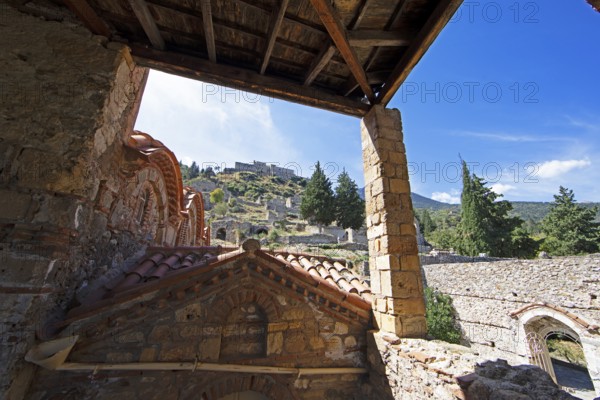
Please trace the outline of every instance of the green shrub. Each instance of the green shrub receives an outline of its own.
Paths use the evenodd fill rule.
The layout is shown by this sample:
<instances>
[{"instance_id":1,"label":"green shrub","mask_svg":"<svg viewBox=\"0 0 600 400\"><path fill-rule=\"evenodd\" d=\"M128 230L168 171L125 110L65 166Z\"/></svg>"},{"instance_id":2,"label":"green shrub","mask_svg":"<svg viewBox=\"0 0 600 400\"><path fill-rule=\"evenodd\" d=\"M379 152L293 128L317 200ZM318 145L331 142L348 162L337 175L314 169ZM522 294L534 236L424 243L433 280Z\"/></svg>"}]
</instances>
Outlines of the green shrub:
<instances>
[{"instance_id":1,"label":"green shrub","mask_svg":"<svg viewBox=\"0 0 600 400\"><path fill-rule=\"evenodd\" d=\"M436 339L451 343L460 344L461 334L456 325L455 318L455 311L453 306L451 297L436 291L429 287L425 289L426 317L428 328L428 333Z\"/></svg>"}]
</instances>

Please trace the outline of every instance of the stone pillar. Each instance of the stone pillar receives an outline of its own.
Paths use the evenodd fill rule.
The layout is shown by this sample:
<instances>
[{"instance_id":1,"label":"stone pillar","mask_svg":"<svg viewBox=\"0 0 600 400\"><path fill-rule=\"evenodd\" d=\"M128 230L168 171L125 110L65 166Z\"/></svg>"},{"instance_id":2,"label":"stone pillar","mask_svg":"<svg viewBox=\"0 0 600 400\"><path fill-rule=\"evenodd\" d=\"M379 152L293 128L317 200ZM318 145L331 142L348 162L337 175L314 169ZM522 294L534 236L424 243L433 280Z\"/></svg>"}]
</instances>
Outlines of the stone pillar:
<instances>
[{"instance_id":1,"label":"stone pillar","mask_svg":"<svg viewBox=\"0 0 600 400\"><path fill-rule=\"evenodd\" d=\"M361 125L361 133L365 180L365 191L367 218L367 234L369 243L371 288L374 296L373 309L376 326L381 330L394 333L401 337L423 337L426 333L425 310L418 252L406 158L400 114L398 110L375 106L363 119Z\"/></svg>"}]
</instances>

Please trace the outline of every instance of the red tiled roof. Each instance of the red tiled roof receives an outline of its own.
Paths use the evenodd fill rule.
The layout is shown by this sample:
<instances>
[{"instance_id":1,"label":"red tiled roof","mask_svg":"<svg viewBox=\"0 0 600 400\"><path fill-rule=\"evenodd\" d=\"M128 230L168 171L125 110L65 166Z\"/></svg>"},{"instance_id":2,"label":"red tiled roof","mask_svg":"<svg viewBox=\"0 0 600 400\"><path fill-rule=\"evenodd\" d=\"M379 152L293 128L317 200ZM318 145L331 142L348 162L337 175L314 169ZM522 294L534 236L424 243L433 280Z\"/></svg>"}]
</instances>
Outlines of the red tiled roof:
<instances>
[{"instance_id":1,"label":"red tiled roof","mask_svg":"<svg viewBox=\"0 0 600 400\"><path fill-rule=\"evenodd\" d=\"M301 295L311 298L321 298L323 302L336 304L333 310L345 310L349 307L360 311L361 316L366 319L371 307L371 295L369 287L347 268L343 260L335 260L324 257L282 252L269 252L260 250L258 241L252 239L245 242L241 248L227 247L177 247L171 248L153 247L148 248L146 253L129 272L88 295L80 306L73 309L68 313L66 322L85 317L97 310L131 300L143 294L174 285L212 271L223 265L250 254L255 258L261 260L266 267L259 265L252 267L253 271L278 283L282 283ZM226 279L228 274L218 274L210 279Z\"/></svg>"}]
</instances>

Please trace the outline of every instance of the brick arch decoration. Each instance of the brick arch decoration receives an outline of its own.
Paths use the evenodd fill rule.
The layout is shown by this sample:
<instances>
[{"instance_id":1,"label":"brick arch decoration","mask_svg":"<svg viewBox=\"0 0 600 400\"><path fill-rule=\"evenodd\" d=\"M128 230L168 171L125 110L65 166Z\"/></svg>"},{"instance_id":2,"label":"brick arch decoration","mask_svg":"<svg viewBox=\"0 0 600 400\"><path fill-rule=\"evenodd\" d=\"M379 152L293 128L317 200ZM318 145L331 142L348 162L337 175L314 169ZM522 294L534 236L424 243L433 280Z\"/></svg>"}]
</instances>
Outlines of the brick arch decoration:
<instances>
[{"instance_id":1,"label":"brick arch decoration","mask_svg":"<svg viewBox=\"0 0 600 400\"><path fill-rule=\"evenodd\" d=\"M186 207L185 211L183 213L184 217L184 221L181 225L177 241L177 245L184 246L188 245L195 246L201 246L208 245L204 239L204 205L202 195L194 190L190 187L184 187L184 196Z\"/></svg>"},{"instance_id":2,"label":"brick arch decoration","mask_svg":"<svg viewBox=\"0 0 600 400\"><path fill-rule=\"evenodd\" d=\"M132 135L129 137L127 145L136 150L145 157L147 161L153 164L160 169L165 181L165 189L167 194L168 214L167 220L174 229L176 234L183 219L181 212L185 209L184 204L182 177L178 162L174 154L161 142L152 138L150 135L139 131L134 131Z\"/></svg>"},{"instance_id":3,"label":"brick arch decoration","mask_svg":"<svg viewBox=\"0 0 600 400\"><path fill-rule=\"evenodd\" d=\"M142 233L151 233L151 241L154 243L162 243L167 215L168 215L167 203L168 199L164 189L164 179L160 171L153 166L149 166L140 171L136 174L137 186L135 192L131 194L134 199L138 200L134 214L136 216L141 215L139 222L136 217L133 222ZM142 202L144 194L149 197L148 201ZM155 209L156 215L151 215Z\"/></svg>"},{"instance_id":4,"label":"brick arch decoration","mask_svg":"<svg viewBox=\"0 0 600 400\"><path fill-rule=\"evenodd\" d=\"M207 400L218 400L225 396L235 393L247 391L253 391L262 394L270 399L275 400L287 399L294 400L299 398L292 392L282 380L281 378L269 375L249 375L235 376L223 379L218 381L206 389L204 388L181 398L184 400L190 400L194 399Z\"/></svg>"},{"instance_id":5,"label":"brick arch decoration","mask_svg":"<svg viewBox=\"0 0 600 400\"><path fill-rule=\"evenodd\" d=\"M266 316L268 322L278 321L281 317L281 311L276 302L270 295L251 289L235 289L223 294L213 308L219 311L212 314L212 318L214 318L214 322L222 325L226 323L228 317L232 311L240 307L241 305L253 303L259 306Z\"/></svg>"}]
</instances>

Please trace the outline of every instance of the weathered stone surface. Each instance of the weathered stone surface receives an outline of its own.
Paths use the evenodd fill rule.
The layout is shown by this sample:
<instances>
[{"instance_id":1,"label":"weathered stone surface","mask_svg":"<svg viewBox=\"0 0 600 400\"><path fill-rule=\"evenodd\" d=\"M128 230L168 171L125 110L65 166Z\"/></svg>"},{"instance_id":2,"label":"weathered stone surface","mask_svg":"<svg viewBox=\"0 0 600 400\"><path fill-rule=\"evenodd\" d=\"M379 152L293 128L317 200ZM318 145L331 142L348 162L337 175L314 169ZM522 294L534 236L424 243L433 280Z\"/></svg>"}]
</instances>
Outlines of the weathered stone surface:
<instances>
[{"instance_id":1,"label":"weathered stone surface","mask_svg":"<svg viewBox=\"0 0 600 400\"><path fill-rule=\"evenodd\" d=\"M370 376L370 387L365 389L370 397L383 400L400 399L404 400L441 399L454 400L458 399L477 400L543 400L551 399L564 400L575 399L571 395L561 390L543 370L532 366L512 366L502 360L494 361L486 361L472 350L466 347L439 342L431 342L419 339L408 339L392 340L393 344L381 333L370 332L368 339L368 358L372 372Z\"/></svg>"},{"instance_id":2,"label":"weathered stone surface","mask_svg":"<svg viewBox=\"0 0 600 400\"><path fill-rule=\"evenodd\" d=\"M365 177L365 189L367 220L367 237L369 241L371 288L376 300L373 304L375 311L374 318L378 328L399 334L407 334L406 323L401 317L407 315L411 318L424 315L423 301L421 276L419 272L418 247L416 240L416 231L413 224L414 219L407 170L407 160L404 152L402 128L399 111L386 109L380 106L374 106L361 123L361 136ZM425 334L425 325L421 323L417 324L410 322L411 336L421 336ZM388 299L410 299L410 308L398 305L389 307ZM415 329L423 329L420 333Z\"/></svg>"}]
</instances>

